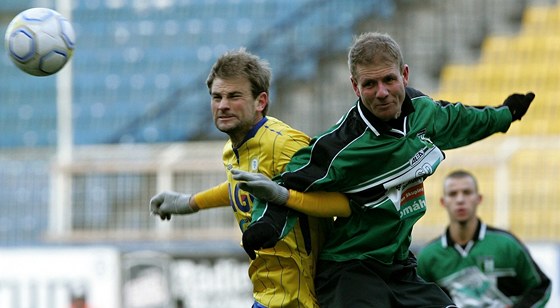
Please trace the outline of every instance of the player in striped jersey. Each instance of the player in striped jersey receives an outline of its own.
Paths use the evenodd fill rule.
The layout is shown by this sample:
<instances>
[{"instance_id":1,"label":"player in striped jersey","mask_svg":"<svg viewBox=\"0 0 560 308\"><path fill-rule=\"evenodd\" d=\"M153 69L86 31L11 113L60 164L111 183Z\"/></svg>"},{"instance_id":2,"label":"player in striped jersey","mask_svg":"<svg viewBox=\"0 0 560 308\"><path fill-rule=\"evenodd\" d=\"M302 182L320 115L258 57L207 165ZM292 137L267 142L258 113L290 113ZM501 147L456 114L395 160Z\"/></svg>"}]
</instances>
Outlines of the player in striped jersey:
<instances>
[{"instance_id":1,"label":"player in striped jersey","mask_svg":"<svg viewBox=\"0 0 560 308\"><path fill-rule=\"evenodd\" d=\"M321 215L322 211L351 210L350 217L337 217L328 233L317 264L316 290L321 307L452 307L452 301L435 283L427 283L416 274L416 258L410 251L412 227L426 212L426 204L423 181L434 172L444 157L443 150L461 147L499 132L506 132L514 120L520 120L534 98L534 93L510 95L500 107L479 108L433 100L419 91L408 86L409 68L404 62L399 46L389 35L378 33L365 33L356 38L348 56L352 87L358 98L356 104L332 127L312 140L310 144L296 153L283 174L275 179L281 186L264 176L233 170L234 178L243 182L238 185L265 201L275 199L275 203L307 213ZM342 203L334 207L324 202L313 208L307 202L293 203L292 195L305 199L307 192L342 191L351 199L349 205ZM266 202L255 202L256 207L271 204ZM256 250L260 243L250 243ZM245 233L253 233L251 225ZM256 224L260 217L255 217Z\"/></svg>"},{"instance_id":2,"label":"player in striped jersey","mask_svg":"<svg viewBox=\"0 0 560 308\"><path fill-rule=\"evenodd\" d=\"M227 176L227 180L221 184L193 195L168 191L157 194L150 202L150 211L164 219L170 219L171 215L195 213L199 210L223 206L231 206L241 231L245 231L251 221L251 216L253 209L253 196L240 189L228 170L233 168L251 172L259 172L271 177L279 175L295 152L309 143L309 137L279 120L267 115L271 74L268 63L242 49L227 53L218 59L212 68L207 80L207 84L211 97L211 108L216 127L230 137L223 149L223 161ZM296 307L307 308L318 308L314 288L315 262L322 235L320 229L323 223L318 219L300 215L291 230L278 244L272 243L273 248L263 249L255 254L252 250L249 275L253 285L254 308ZM329 198L334 202L347 202L344 194L332 193ZM264 229L259 234L264 234L278 230Z\"/></svg>"},{"instance_id":3,"label":"player in striped jersey","mask_svg":"<svg viewBox=\"0 0 560 308\"><path fill-rule=\"evenodd\" d=\"M477 209L483 198L479 192L476 178L470 172L460 170L450 173L444 180L443 196L439 199L449 214L449 225L444 234L427 244L418 254L418 274L426 280L436 282L451 295L457 305L464 308L495 307L544 307L549 300L551 289L551 282L534 261L526 247L510 232L488 226L477 217Z\"/></svg>"}]
</instances>

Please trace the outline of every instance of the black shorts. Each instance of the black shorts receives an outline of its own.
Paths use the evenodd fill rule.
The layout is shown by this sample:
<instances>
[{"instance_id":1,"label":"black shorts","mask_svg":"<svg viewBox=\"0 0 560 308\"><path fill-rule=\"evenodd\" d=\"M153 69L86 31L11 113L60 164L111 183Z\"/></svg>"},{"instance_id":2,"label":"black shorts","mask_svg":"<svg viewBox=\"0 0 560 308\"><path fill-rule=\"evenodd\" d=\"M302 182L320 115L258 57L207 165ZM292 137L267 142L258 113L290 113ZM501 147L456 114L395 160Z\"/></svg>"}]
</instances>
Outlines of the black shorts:
<instances>
[{"instance_id":1,"label":"black shorts","mask_svg":"<svg viewBox=\"0 0 560 308\"><path fill-rule=\"evenodd\" d=\"M317 274L315 279L316 291L320 307L325 308L343 308L350 307L354 308L389 307L456 307L446 293L436 284L426 282L416 274L416 260L412 253L410 258L405 261L388 265L372 260L354 260L342 262L319 260L317 268Z\"/></svg>"}]
</instances>

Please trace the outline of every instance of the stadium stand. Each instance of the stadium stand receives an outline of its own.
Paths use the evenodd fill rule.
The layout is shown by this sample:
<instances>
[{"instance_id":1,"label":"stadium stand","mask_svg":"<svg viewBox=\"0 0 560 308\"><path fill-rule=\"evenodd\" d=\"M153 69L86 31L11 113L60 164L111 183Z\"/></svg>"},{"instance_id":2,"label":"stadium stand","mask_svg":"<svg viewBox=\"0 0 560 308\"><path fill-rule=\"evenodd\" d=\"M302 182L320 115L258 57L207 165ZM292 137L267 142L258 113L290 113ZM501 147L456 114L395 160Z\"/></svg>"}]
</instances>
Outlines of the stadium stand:
<instances>
[{"instance_id":1,"label":"stadium stand","mask_svg":"<svg viewBox=\"0 0 560 308\"><path fill-rule=\"evenodd\" d=\"M166 151L165 143L224 138L212 126L207 106L208 96L204 82L210 63L224 50L244 46L271 61L275 82L290 79L304 83L315 79L321 55L334 54L344 55L355 26L362 21L396 13L395 3L388 0L364 1L270 0L186 1L79 1L75 2L72 20L78 35L77 47L73 60L74 142L86 149L76 150L76 157L89 159L93 155L117 155L111 160L100 159L92 164L77 162L70 170L74 183L72 195L72 227L85 235L117 230L146 230L156 225L150 217L141 216L140 209L155 190L154 161L159 162L158 151ZM553 190L560 185L554 174L559 172L557 163L541 164L534 162L538 154L557 155L554 148L544 151L542 146L558 144L548 141L560 133L558 122L553 119L559 107L555 100L560 84L558 71L549 69L559 62L558 23L559 7L530 7L524 12L520 33L510 36L487 36L482 43L480 61L470 65L446 65L442 71L440 89L432 97L484 103L501 101L512 89L532 89L538 94L535 103L521 125L514 125L508 135L518 137L529 146L524 152L508 152L511 145L507 138L497 137L474 146L452 152L427 185L437 185L439 177L454 165L454 159L481 172L488 191L486 200L490 205L499 198L500 186L509 185L513 194L506 196L511 205L505 219L518 234L534 234L534 238L550 239L559 236L550 233L551 226L534 231L534 224L527 221L531 216L522 211L527 200L514 194L516 189L529 184L520 194L539 197L535 212L558 216L552 205L558 203ZM57 143L55 77L36 78L18 71L5 56L0 59L0 89L3 97L0 109L0 156L6 171L0 172L0 196L10 206L1 206L6 212L0 232L0 240L7 243L42 241L49 218L49 187L52 183L52 156ZM173 178L176 188L196 190L205 183L217 181L221 173L213 169L210 176L200 170L192 171L193 164L175 170ZM173 223L173 228L201 228L206 221L217 225L229 222L228 212ZM27 7L32 1L2 1L0 8L5 20ZM430 210L417 229L424 239L443 219ZM130 159L128 144L144 144L155 147L135 152L149 166L137 167ZM499 209L489 206L483 213L491 222ZM504 182L499 170L505 160L510 177ZM437 197L431 194L429 204L438 204ZM0 23L0 30L5 30L7 22ZM541 175L547 180L530 180ZM533 166L531 170L513 168ZM438 186L426 190L439 192Z\"/></svg>"},{"instance_id":2,"label":"stadium stand","mask_svg":"<svg viewBox=\"0 0 560 308\"><path fill-rule=\"evenodd\" d=\"M345 50L350 42L352 29L360 20L369 16L388 16L395 9L392 0L359 1L277 0L179 1L99 1L82 0L74 2L71 20L77 35L77 46L72 60L73 124L74 145L148 143L223 138L210 121L205 79L211 64L223 51L243 46L269 60L273 68L275 80L312 78L317 66L317 55ZM1 155L8 167L0 174L2 200L11 200L2 218L1 243L18 244L43 240L49 217L49 193L52 150L57 143L56 76L35 78L18 70L7 57L0 57L0 92L2 96L0 107L0 148L6 149ZM148 192L138 194L150 180L136 174L114 175L97 175L75 176L73 186L76 191L72 224L83 231L142 228L153 220L137 210L137 198L149 199ZM38 5L34 0L9 0L0 2L0 31L4 33L10 19L24 9ZM203 215L199 220L186 222L195 228L203 221L219 223L230 222L228 212L221 216ZM54 6L56 1L42 1L41 6ZM115 205L119 204L118 215L111 215ZM21 174L36 174L33 179ZM42 187L25 190L17 187ZM12 164L14 156L22 159Z\"/></svg>"},{"instance_id":3,"label":"stadium stand","mask_svg":"<svg viewBox=\"0 0 560 308\"><path fill-rule=\"evenodd\" d=\"M531 89L537 93L537 98L529 115L525 118L523 125L514 126L510 133L526 135L537 134L560 134L560 126L553 116L558 113L559 108L555 98L560 88L560 74L558 70L550 68L556 66L560 61L560 6L548 7L529 6L524 14L520 34L513 36L489 36L483 42L480 61L473 65L449 65L444 67L441 77L440 90L434 97L456 97L460 101L474 101L485 102L500 101L514 89Z\"/></svg>"},{"instance_id":4,"label":"stadium stand","mask_svg":"<svg viewBox=\"0 0 560 308\"><path fill-rule=\"evenodd\" d=\"M524 13L520 32L513 36L488 36L483 42L480 61L469 65L451 64L444 67L441 74L440 91L433 97L453 97L462 102L477 101L482 104L501 101L513 91L533 90L537 95L530 111L523 119L521 124L514 124L506 136L519 138L514 142L505 137L493 138L471 146L451 151L449 160L428 183L427 191L439 192L442 178L449 169L471 167L477 173L485 195L485 204L491 205L498 204L495 198L504 198L500 193L508 194L500 203L508 203L508 213L501 213L501 208L492 206L483 208L483 216L495 220L529 240L558 240L556 223L560 213L556 204L560 203L557 190L560 186L558 158L560 154L560 125L556 116L560 110L558 99L560 84L560 74L556 68L560 60L560 5L550 6L529 6ZM434 211L419 223L418 232L430 232L428 226L445 219L441 211ZM429 199L428 204L438 204L439 193ZM452 160L458 156L458 163Z\"/></svg>"},{"instance_id":5,"label":"stadium stand","mask_svg":"<svg viewBox=\"0 0 560 308\"><path fill-rule=\"evenodd\" d=\"M77 34L77 45L73 58L74 144L92 144L142 142L163 142L223 138L209 121L208 99L205 78L212 61L225 50L244 46L269 60L273 68L275 78L309 79L316 70L316 54L343 50L348 46L353 25L368 16L392 14L392 0L361 1L353 0L342 4L335 1L302 0L294 1L266 0L146 2L138 1L90 1L82 0L75 3L71 19ZM0 146L51 146L56 144L56 98L54 77L46 77L40 80L17 71L7 60L3 58L0 79L3 93L31 93L32 98L25 98L24 108L19 97L10 96L10 104L1 106L2 114L18 111L18 117L12 119L22 124L2 122L1 130L10 132L10 138L0 139ZM23 9L26 5L17 6L14 1L7 1L2 8L8 11ZM31 134L35 138L23 137Z\"/></svg>"}]
</instances>

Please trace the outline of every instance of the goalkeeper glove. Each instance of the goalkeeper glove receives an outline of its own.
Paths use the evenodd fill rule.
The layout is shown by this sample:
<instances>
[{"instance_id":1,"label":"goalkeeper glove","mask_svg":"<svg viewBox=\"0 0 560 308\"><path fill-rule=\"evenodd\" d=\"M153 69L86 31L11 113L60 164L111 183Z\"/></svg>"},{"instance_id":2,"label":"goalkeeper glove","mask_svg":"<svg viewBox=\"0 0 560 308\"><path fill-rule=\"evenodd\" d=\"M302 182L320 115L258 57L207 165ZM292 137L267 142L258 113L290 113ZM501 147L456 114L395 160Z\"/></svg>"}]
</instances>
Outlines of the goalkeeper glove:
<instances>
[{"instance_id":1,"label":"goalkeeper glove","mask_svg":"<svg viewBox=\"0 0 560 308\"><path fill-rule=\"evenodd\" d=\"M155 215L159 215L162 220L170 220L172 214L191 214L197 212L198 208L191 207L190 202L191 194L183 194L175 192L168 191L157 194L150 201L150 210L151 214Z\"/></svg>"},{"instance_id":2,"label":"goalkeeper glove","mask_svg":"<svg viewBox=\"0 0 560 308\"><path fill-rule=\"evenodd\" d=\"M270 248L274 247L281 237L281 232L284 228L287 222L288 216L290 209L282 206L267 204L266 208L262 215L258 220L251 223L247 229L243 233L242 240L243 248L253 261L256 257L255 251L265 248Z\"/></svg>"},{"instance_id":3,"label":"goalkeeper glove","mask_svg":"<svg viewBox=\"0 0 560 308\"><path fill-rule=\"evenodd\" d=\"M506 98L503 104L508 107L512 116L512 122L520 119L524 116L528 109L531 103L535 97L535 93L529 92L526 94L513 94Z\"/></svg>"},{"instance_id":4,"label":"goalkeeper glove","mask_svg":"<svg viewBox=\"0 0 560 308\"><path fill-rule=\"evenodd\" d=\"M243 233L242 240L242 244L244 249L250 258L253 260L256 258L255 250L259 250L263 248L270 248L275 246L280 237L279 231L275 229L273 225L267 222L261 221L256 221L249 226L247 230Z\"/></svg>"},{"instance_id":5,"label":"goalkeeper glove","mask_svg":"<svg viewBox=\"0 0 560 308\"><path fill-rule=\"evenodd\" d=\"M289 197L289 191L284 187L271 180L265 175L258 173L252 173L234 169L230 171L233 175L233 180L242 181L238 184L241 189L248 192L258 199L276 204L282 205L286 203Z\"/></svg>"}]
</instances>

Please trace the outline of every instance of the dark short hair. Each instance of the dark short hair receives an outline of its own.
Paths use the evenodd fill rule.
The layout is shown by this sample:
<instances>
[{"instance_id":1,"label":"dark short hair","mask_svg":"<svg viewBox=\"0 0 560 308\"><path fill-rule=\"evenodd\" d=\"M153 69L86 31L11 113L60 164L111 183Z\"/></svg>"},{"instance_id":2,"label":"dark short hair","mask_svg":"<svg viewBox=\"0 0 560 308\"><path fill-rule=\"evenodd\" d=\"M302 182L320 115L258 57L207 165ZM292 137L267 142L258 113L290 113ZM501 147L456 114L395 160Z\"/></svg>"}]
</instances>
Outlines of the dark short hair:
<instances>
[{"instance_id":1,"label":"dark short hair","mask_svg":"<svg viewBox=\"0 0 560 308\"><path fill-rule=\"evenodd\" d=\"M471 172L464 170L455 170L447 175L444 180L444 182L448 179L453 179L464 178L468 177L472 179L474 183L475 187L475 191L478 192L478 182L476 178Z\"/></svg>"}]
</instances>

